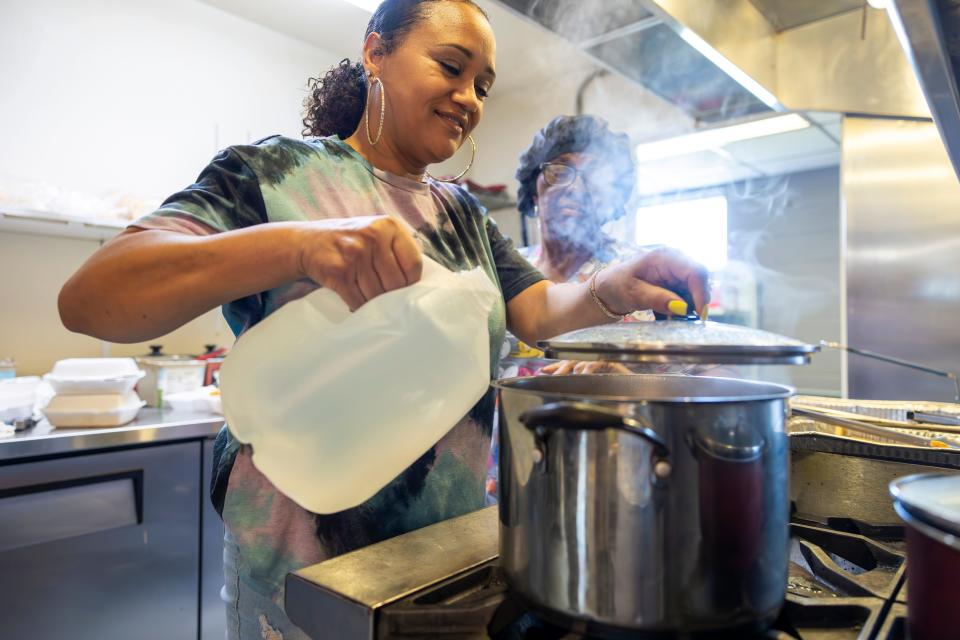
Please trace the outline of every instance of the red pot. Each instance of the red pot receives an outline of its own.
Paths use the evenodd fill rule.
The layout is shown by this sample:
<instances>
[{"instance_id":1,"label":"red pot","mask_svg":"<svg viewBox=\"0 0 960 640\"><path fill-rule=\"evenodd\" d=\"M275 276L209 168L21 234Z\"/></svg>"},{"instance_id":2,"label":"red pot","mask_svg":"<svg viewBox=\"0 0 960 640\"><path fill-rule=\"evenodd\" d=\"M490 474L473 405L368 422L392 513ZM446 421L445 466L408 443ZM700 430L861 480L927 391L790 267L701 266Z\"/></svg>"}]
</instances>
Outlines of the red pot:
<instances>
[{"instance_id":1,"label":"red pot","mask_svg":"<svg viewBox=\"0 0 960 640\"><path fill-rule=\"evenodd\" d=\"M908 627L911 640L956 640L960 626L960 474L931 473L914 475L895 480L890 485L895 510L906 523L908 588Z\"/></svg>"}]
</instances>

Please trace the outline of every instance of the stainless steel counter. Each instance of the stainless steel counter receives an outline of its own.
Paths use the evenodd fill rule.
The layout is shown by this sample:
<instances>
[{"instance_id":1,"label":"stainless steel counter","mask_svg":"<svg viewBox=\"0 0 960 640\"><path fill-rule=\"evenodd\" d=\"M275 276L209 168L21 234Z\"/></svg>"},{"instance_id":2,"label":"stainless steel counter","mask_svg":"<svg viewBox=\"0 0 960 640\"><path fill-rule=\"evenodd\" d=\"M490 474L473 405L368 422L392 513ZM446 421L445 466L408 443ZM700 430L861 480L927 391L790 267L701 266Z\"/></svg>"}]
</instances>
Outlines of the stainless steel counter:
<instances>
[{"instance_id":1,"label":"stainless steel counter","mask_svg":"<svg viewBox=\"0 0 960 640\"><path fill-rule=\"evenodd\" d=\"M43 421L31 430L5 438L0 438L0 464L36 457L80 453L136 445L145 445L184 440L205 438L215 436L225 421L223 417L213 413L177 411L143 408L135 420L123 426L106 428L58 429Z\"/></svg>"}]
</instances>

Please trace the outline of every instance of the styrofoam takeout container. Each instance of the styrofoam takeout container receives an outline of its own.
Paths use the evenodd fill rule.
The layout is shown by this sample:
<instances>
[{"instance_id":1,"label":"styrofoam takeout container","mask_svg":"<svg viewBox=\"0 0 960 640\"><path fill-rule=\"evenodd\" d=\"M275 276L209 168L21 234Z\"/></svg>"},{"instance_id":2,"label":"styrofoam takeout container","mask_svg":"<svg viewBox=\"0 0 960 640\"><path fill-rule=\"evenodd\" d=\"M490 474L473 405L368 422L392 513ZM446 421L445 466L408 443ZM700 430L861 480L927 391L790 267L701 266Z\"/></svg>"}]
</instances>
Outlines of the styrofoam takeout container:
<instances>
[{"instance_id":1,"label":"styrofoam takeout container","mask_svg":"<svg viewBox=\"0 0 960 640\"><path fill-rule=\"evenodd\" d=\"M44 376L44 380L50 384L57 395L93 395L124 394L133 390L137 383L145 374L139 368L133 358L75 358L57 361L52 371Z\"/></svg>"},{"instance_id":2,"label":"styrofoam takeout container","mask_svg":"<svg viewBox=\"0 0 960 640\"><path fill-rule=\"evenodd\" d=\"M141 407L145 404L133 390L120 394L76 395L68 394L54 396L43 411L51 425L58 427L103 427L124 425L135 418Z\"/></svg>"}]
</instances>

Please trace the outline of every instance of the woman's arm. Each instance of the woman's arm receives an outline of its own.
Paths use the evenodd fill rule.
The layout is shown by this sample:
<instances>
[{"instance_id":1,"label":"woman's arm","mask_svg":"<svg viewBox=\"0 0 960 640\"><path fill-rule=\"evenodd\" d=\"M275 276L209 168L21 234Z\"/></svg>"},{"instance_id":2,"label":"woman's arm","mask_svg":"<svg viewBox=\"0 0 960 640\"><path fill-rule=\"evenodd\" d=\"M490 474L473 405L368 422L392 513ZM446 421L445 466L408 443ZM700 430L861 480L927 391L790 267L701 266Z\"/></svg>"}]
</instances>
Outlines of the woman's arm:
<instances>
[{"instance_id":1,"label":"woman's arm","mask_svg":"<svg viewBox=\"0 0 960 640\"><path fill-rule=\"evenodd\" d=\"M207 236L195 236L170 231L129 229L99 249L63 286L58 301L61 318L67 329L114 342L139 342L163 335L219 305L306 277L337 292L353 310L381 293L414 283L420 278L421 252L405 226L383 215L309 222L269 223Z\"/></svg>"},{"instance_id":2,"label":"woman's arm","mask_svg":"<svg viewBox=\"0 0 960 640\"><path fill-rule=\"evenodd\" d=\"M677 251L667 248L658 248L627 262L603 269L596 277L596 293L608 309L625 314L642 309L650 309L669 315L668 304L672 301L682 301L682 294L691 297L696 309L701 311L709 301L707 269ZM529 344L580 328L612 322L594 301L590 293L589 283L568 283L558 284L542 281L525 289L507 304L508 323L512 333Z\"/></svg>"}]
</instances>

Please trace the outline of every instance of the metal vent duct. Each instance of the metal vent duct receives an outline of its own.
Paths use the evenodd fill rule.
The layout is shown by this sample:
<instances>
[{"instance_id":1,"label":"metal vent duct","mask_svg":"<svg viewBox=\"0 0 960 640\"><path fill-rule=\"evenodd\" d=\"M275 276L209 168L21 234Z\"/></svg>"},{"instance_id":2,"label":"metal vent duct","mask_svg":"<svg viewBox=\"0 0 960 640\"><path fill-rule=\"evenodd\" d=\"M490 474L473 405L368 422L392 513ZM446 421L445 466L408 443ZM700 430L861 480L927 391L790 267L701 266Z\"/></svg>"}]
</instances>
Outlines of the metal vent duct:
<instances>
[{"instance_id":1,"label":"metal vent duct","mask_svg":"<svg viewBox=\"0 0 960 640\"><path fill-rule=\"evenodd\" d=\"M908 58L920 81L927 101L955 172L960 176L960 94L958 88L960 73L960 0L893 0L889 12Z\"/></svg>"}]
</instances>

